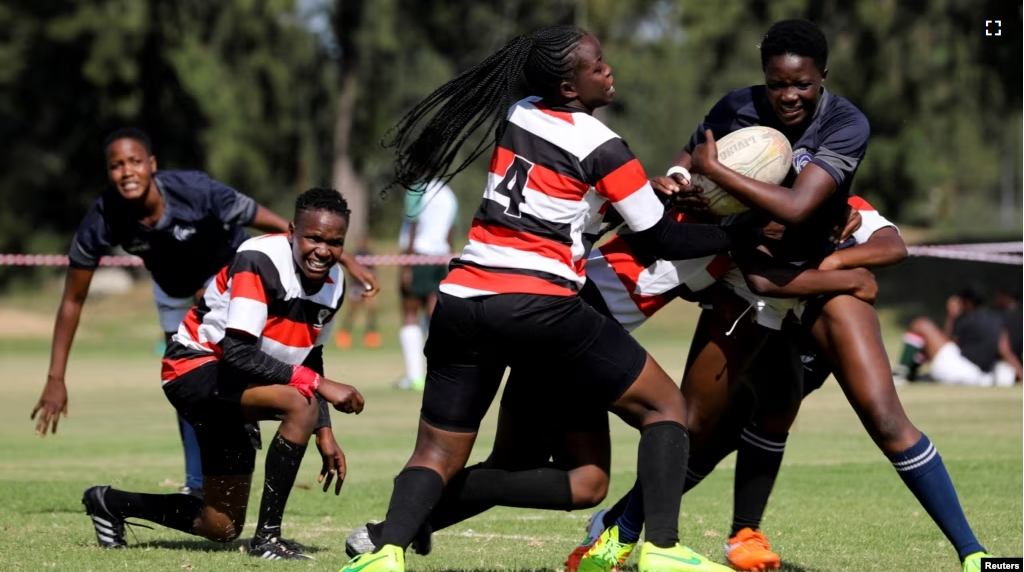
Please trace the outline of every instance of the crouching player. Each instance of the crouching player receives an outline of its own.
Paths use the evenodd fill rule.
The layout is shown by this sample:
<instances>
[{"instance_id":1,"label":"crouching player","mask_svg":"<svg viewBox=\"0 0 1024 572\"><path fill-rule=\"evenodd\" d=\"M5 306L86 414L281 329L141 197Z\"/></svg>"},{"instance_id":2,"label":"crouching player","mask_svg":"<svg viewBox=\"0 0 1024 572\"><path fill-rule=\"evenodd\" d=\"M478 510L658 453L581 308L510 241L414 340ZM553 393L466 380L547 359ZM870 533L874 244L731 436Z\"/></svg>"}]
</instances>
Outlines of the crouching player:
<instances>
[{"instance_id":1,"label":"crouching player","mask_svg":"<svg viewBox=\"0 0 1024 572\"><path fill-rule=\"evenodd\" d=\"M206 494L203 500L184 494L148 494L117 490L105 485L87 488L82 501L92 520L100 547L123 548L125 518L138 518L219 542L234 541L242 532L259 440L254 424L261 420L281 420L266 457L266 475L256 531L248 554L270 560L311 558L296 544L280 537L284 509L310 438L313 433L324 462L320 477L326 491L336 476L335 494L339 494L346 470L345 458L331 431L328 403L344 413L360 413L364 400L355 388L323 377L322 342L329 337L329 325L343 299L343 282L339 266L350 212L344 199L336 190L314 188L298 196L290 232L251 239L241 245L232 263L220 272L199 303L190 310L165 353L162 369L163 388L169 401L196 430L203 465Z\"/></svg>"}]
</instances>

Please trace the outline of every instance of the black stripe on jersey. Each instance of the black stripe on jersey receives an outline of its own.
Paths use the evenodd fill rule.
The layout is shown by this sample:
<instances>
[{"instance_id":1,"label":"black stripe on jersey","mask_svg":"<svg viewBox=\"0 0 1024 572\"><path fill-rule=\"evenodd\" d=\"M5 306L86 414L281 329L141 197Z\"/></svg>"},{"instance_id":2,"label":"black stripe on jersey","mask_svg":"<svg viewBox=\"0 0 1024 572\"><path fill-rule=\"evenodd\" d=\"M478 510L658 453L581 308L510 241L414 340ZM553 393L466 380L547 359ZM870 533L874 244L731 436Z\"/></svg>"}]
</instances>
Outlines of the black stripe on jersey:
<instances>
[{"instance_id":1,"label":"black stripe on jersey","mask_svg":"<svg viewBox=\"0 0 1024 572\"><path fill-rule=\"evenodd\" d=\"M593 150L581 163L583 171L588 180L593 185L624 165L635 159L635 157L624 140L617 137L606 141Z\"/></svg>"},{"instance_id":2,"label":"black stripe on jersey","mask_svg":"<svg viewBox=\"0 0 1024 572\"><path fill-rule=\"evenodd\" d=\"M544 220L526 213L521 213L518 217L506 214L506 207L496 201L489 199L484 199L475 216L476 219L488 225L501 227L516 231L523 232L570 246L573 244L571 233L571 225L566 223L558 223Z\"/></svg>"},{"instance_id":3,"label":"black stripe on jersey","mask_svg":"<svg viewBox=\"0 0 1024 572\"><path fill-rule=\"evenodd\" d=\"M268 309L268 319L274 317L280 317L299 324L311 324L321 328L329 322L338 310L306 299L294 298L289 300L276 299L269 302ZM343 296L339 301L339 309L343 301Z\"/></svg>"},{"instance_id":4,"label":"black stripe on jersey","mask_svg":"<svg viewBox=\"0 0 1024 572\"><path fill-rule=\"evenodd\" d=\"M176 341L172 341L167 347L164 354L163 359L172 360L179 360L197 357L208 357L214 354L199 351L184 345Z\"/></svg>"},{"instance_id":5,"label":"black stripe on jersey","mask_svg":"<svg viewBox=\"0 0 1024 572\"><path fill-rule=\"evenodd\" d=\"M541 279L561 287L576 291L579 287L578 283L550 273L534 270L518 268L502 268L487 266L456 258L452 260L449 266L450 270L460 267L471 267L483 270L490 273L528 276Z\"/></svg>"},{"instance_id":6,"label":"black stripe on jersey","mask_svg":"<svg viewBox=\"0 0 1024 572\"><path fill-rule=\"evenodd\" d=\"M570 152L514 123L508 122L499 146L560 175L582 182L587 182L581 169L577 158ZM597 181L590 181L591 185Z\"/></svg>"},{"instance_id":7,"label":"black stripe on jersey","mask_svg":"<svg viewBox=\"0 0 1024 572\"><path fill-rule=\"evenodd\" d=\"M285 291L279 270L267 253L256 250L245 250L237 253L228 270L228 276L229 280L239 272L251 272L259 276L267 299L283 298Z\"/></svg>"}]
</instances>

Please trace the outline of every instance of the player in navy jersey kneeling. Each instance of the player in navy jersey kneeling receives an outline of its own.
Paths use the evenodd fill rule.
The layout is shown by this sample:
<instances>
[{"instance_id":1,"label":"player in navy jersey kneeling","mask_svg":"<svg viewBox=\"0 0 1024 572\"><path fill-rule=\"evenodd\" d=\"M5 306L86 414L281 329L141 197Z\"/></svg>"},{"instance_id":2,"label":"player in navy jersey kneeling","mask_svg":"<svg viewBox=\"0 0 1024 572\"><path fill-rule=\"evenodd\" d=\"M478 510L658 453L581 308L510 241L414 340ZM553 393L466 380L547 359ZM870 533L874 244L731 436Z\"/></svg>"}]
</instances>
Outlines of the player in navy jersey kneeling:
<instances>
[{"instance_id":1,"label":"player in navy jersey kneeling","mask_svg":"<svg viewBox=\"0 0 1024 572\"><path fill-rule=\"evenodd\" d=\"M323 378L322 344L329 336L329 324L343 301L344 283L338 263L342 254L350 213L346 201L334 190L316 188L299 195L289 233L268 235L244 241L230 266L224 267L179 327L164 355L162 374L164 393L180 415L194 425L201 452L206 494L203 500L184 494L148 494L116 490L106 485L87 488L82 501L92 519L99 544L106 548L123 548L125 518L138 518L219 542L233 541L242 532L259 440L255 425L260 420L281 420L266 457L266 475L256 532L248 554L266 559L309 559L300 546L280 537L283 512L310 437L313 433L324 462L320 477L325 493L336 476L335 493L339 494L346 472L346 460L332 433L328 403L344 413L361 413L364 402L356 388Z\"/></svg>"}]
</instances>

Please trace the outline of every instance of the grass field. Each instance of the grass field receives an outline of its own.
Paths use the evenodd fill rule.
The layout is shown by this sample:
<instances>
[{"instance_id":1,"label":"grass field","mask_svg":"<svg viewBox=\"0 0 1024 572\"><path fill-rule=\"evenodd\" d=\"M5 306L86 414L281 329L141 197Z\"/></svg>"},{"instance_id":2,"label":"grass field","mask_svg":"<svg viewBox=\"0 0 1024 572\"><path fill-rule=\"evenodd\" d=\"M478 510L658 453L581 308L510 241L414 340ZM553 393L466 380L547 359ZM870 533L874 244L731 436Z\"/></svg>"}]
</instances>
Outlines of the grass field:
<instances>
[{"instance_id":1,"label":"grass field","mask_svg":"<svg viewBox=\"0 0 1024 572\"><path fill-rule=\"evenodd\" d=\"M151 348L159 339L147 292L142 287L126 295L90 302L68 374L70 413L55 436L35 437L28 416L45 379L52 314L58 293L50 289L0 300L0 385L5 397L0 406L0 488L6 497L0 508L0 570L122 571L127 570L337 570L345 560L343 541L349 530L371 518L383 518L393 479L412 450L420 396L390 389L403 370L395 334L394 302L382 299L386 346L378 350L327 351L327 376L357 385L367 399L366 411L358 417L335 414L336 434L348 457L349 475L340 498L323 494L315 484L320 459L310 450L285 515L285 534L317 550L311 563L262 562L238 553L243 544L217 545L170 530L137 530L125 552L97 549L92 529L80 506L81 491L91 484L110 483L133 490L171 493L182 479L183 463L173 413L158 387L158 360ZM765 530L790 571L905 570L958 571L955 553L866 435L837 387L831 382L808 399L789 442L785 464L765 519ZM964 508L982 543L996 555L1022 555L1022 395L1019 388L992 390L909 386L899 391L913 420L936 443L956 483ZM590 510L571 513L497 509L435 536L435 552L429 557L409 556L411 570L557 570L579 538ZM683 499L680 534L687 545L718 560L731 515L733 465L730 457L700 486ZM681 374L693 309L678 303L639 333L641 340L675 378ZM628 489L635 475L636 432L613 419L613 477L607 505ZM473 460L485 458L493 437L494 409L483 428ZM259 487L255 485L248 516L256 517Z\"/></svg>"}]
</instances>

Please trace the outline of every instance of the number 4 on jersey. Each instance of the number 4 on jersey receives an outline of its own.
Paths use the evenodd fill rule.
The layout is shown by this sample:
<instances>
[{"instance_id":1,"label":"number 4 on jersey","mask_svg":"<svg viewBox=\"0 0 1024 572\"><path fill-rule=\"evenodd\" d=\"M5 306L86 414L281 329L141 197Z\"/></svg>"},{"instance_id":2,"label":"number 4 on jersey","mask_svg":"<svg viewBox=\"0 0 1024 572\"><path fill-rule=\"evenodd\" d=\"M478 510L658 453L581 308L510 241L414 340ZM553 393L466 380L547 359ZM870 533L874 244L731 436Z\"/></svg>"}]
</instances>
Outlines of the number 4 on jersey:
<instances>
[{"instance_id":1,"label":"number 4 on jersey","mask_svg":"<svg viewBox=\"0 0 1024 572\"><path fill-rule=\"evenodd\" d=\"M507 170L503 179L498 184L496 190L499 194L509 197L509 203L504 212L508 215L517 218L521 218L520 206L526 202L523 192L534 164L517 155Z\"/></svg>"}]
</instances>

